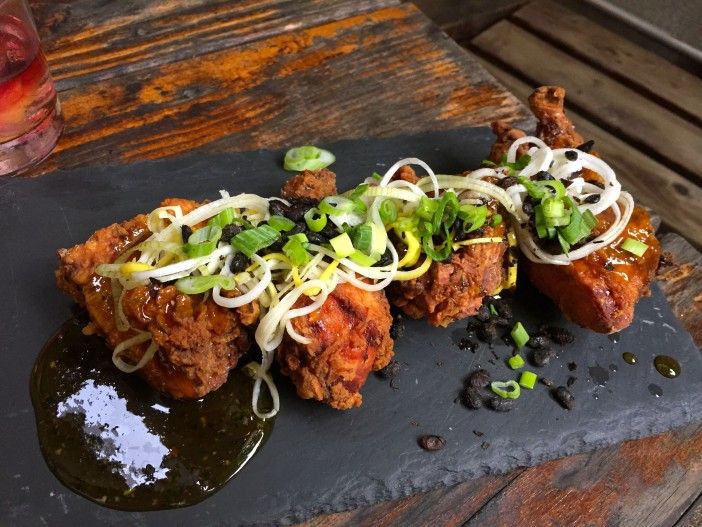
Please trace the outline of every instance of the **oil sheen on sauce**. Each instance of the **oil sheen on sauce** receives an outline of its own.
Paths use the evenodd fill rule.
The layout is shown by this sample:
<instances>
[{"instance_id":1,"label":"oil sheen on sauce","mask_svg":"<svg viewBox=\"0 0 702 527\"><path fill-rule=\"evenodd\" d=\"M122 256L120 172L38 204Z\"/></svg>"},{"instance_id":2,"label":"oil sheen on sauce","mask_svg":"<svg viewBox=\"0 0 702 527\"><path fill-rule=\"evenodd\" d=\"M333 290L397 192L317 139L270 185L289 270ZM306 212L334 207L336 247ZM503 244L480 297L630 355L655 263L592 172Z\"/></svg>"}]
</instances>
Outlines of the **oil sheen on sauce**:
<instances>
[{"instance_id":1,"label":"oil sheen on sauce","mask_svg":"<svg viewBox=\"0 0 702 527\"><path fill-rule=\"evenodd\" d=\"M41 448L47 463L59 480L72 490L101 505L124 510L152 510L179 507L197 503L218 490L237 473L265 442L273 427L273 420L259 420L251 410L252 380L239 370L230 371L228 382L218 390L199 400L177 401L157 393L136 376L122 373L113 366L110 352L99 337L82 335L82 323L71 318L45 346L36 363L32 375L31 390Z\"/></svg>"}]
</instances>

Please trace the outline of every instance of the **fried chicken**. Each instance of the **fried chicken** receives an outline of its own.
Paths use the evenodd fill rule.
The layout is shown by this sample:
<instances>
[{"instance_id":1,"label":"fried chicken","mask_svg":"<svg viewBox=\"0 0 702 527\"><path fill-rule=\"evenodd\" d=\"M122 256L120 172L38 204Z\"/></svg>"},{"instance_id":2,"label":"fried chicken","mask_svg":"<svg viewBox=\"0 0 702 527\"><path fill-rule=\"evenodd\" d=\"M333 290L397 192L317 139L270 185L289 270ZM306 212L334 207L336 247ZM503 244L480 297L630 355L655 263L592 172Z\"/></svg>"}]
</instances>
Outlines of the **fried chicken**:
<instances>
[{"instance_id":1,"label":"fried chicken","mask_svg":"<svg viewBox=\"0 0 702 527\"><path fill-rule=\"evenodd\" d=\"M416 319L426 318L429 323L435 326L446 326L455 321L475 314L482 304L484 297L495 293L506 278L506 254L508 246L505 240L505 222L495 227L487 225L482 227L480 237L503 237L503 242L470 245L453 252L449 260L442 262L434 262L425 274L413 280L393 282L386 291L391 302L409 316ZM418 179L409 165L400 168L393 178L413 182Z\"/></svg>"},{"instance_id":2,"label":"fried chicken","mask_svg":"<svg viewBox=\"0 0 702 527\"><path fill-rule=\"evenodd\" d=\"M346 409L361 405L362 399L360 391L371 370L379 370L388 364L393 355L393 342L389 334L392 321L387 300L382 292L369 292L346 283L338 285L319 309L305 316L292 319L292 325L295 331L311 340L311 344L301 344L286 335L276 354L283 374L291 377L300 398L320 400L337 409ZM309 298L303 296L295 307L301 307L309 303Z\"/></svg>"},{"instance_id":3,"label":"fried chicken","mask_svg":"<svg viewBox=\"0 0 702 527\"><path fill-rule=\"evenodd\" d=\"M362 399L360 391L371 370L379 370L388 364L393 355L393 342L389 334L392 321L389 311L389 304L383 292L368 292L347 283L337 285L320 309L308 315L292 319L292 325L296 332L311 339L310 344L301 344L286 335L276 353L282 373L290 377L295 385L299 396L305 399L317 399L336 409L346 409L361 405ZM326 196L336 194L335 174L327 169L314 172L306 171L294 177L283 186L282 193L284 197L305 201L318 201ZM302 307L310 302L308 297L302 296L294 308Z\"/></svg>"},{"instance_id":4,"label":"fried chicken","mask_svg":"<svg viewBox=\"0 0 702 527\"><path fill-rule=\"evenodd\" d=\"M175 287L153 282L148 286L142 286L126 291L121 304L131 328L150 332L159 348L153 358L137 372L154 388L178 398L198 398L218 388L226 381L229 370L235 366L239 358L251 346L247 327L258 320L258 304L251 304L236 310L229 310L218 305L210 299L203 301L202 295L188 295L180 293ZM130 220L98 230L85 243L58 251L59 265L56 276L58 286L88 311L92 323L86 330L101 334L112 348L136 334L134 330L120 331L117 326L111 280L94 273L99 264L113 262L118 256L150 235L144 214ZM148 344L138 344L124 351L122 357L133 364L137 363L146 351ZM170 199L163 202L162 206L181 205L185 214L198 205L195 201Z\"/></svg>"},{"instance_id":5,"label":"fried chicken","mask_svg":"<svg viewBox=\"0 0 702 527\"><path fill-rule=\"evenodd\" d=\"M633 319L635 305L641 296L649 294L649 286L656 272L660 255L660 247L648 214L643 208L636 206L630 220L623 233L614 243L568 265L551 265L532 262L524 257L523 264L530 279L538 289L552 299L566 316L579 325L601 333L609 333L621 330L628 326ZM584 142L564 112L565 89L558 87L541 87L532 94L529 100L531 108L538 120L536 135L553 148L576 147ZM491 153L491 159L496 162L504 154L515 137L523 135L523 131L516 131L496 122L492 127L499 135ZM648 250L640 258L620 248L620 241L628 237L634 238L648 245ZM598 217L599 223L593 234L603 233L613 220L612 211L606 211ZM597 180L596 174L585 170L583 176L587 180Z\"/></svg>"}]
</instances>

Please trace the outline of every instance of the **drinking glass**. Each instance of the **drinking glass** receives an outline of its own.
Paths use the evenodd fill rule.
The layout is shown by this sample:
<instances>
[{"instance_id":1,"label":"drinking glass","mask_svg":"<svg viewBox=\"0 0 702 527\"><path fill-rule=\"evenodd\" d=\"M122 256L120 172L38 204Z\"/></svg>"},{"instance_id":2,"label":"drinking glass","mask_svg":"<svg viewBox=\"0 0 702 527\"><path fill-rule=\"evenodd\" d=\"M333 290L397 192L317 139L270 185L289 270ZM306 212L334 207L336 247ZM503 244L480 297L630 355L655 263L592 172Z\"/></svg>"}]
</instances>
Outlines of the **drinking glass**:
<instances>
[{"instance_id":1,"label":"drinking glass","mask_svg":"<svg viewBox=\"0 0 702 527\"><path fill-rule=\"evenodd\" d=\"M0 0L0 175L15 175L27 170L47 157L55 146L63 128L60 107L30 10L25 0Z\"/></svg>"}]
</instances>

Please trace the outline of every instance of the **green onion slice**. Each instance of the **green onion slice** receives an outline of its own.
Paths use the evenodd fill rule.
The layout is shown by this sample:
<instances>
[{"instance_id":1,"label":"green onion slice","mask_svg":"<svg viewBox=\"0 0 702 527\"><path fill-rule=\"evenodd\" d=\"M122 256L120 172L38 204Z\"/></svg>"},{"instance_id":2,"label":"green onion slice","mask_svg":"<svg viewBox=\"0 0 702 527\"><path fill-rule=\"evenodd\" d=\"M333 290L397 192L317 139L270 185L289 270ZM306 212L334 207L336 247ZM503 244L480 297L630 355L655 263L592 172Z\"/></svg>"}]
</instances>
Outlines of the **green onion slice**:
<instances>
[{"instance_id":1,"label":"green onion slice","mask_svg":"<svg viewBox=\"0 0 702 527\"><path fill-rule=\"evenodd\" d=\"M322 213L319 209L315 208L311 208L305 213L304 218L307 225L309 229L313 232L319 232L323 230L327 224L327 215Z\"/></svg>"},{"instance_id":2,"label":"green onion slice","mask_svg":"<svg viewBox=\"0 0 702 527\"><path fill-rule=\"evenodd\" d=\"M491 382L490 387L493 392L497 395L504 398L516 399L520 396L521 392L519 384L515 380L505 381L506 382L499 381L495 381Z\"/></svg>"},{"instance_id":3,"label":"green onion slice","mask_svg":"<svg viewBox=\"0 0 702 527\"><path fill-rule=\"evenodd\" d=\"M521 368L525 365L525 362L521 355L517 354L509 358L507 361L509 367L514 370Z\"/></svg>"},{"instance_id":4,"label":"green onion slice","mask_svg":"<svg viewBox=\"0 0 702 527\"><path fill-rule=\"evenodd\" d=\"M234 276L211 275L209 276L189 276L178 279L175 283L176 288L181 292L187 294L198 294L203 293L217 286L227 290L235 289L236 283Z\"/></svg>"},{"instance_id":5,"label":"green onion slice","mask_svg":"<svg viewBox=\"0 0 702 527\"><path fill-rule=\"evenodd\" d=\"M291 220L283 216L274 215L269 218L268 223L274 230L281 232L285 232L289 231L295 227L295 223Z\"/></svg>"},{"instance_id":6,"label":"green onion slice","mask_svg":"<svg viewBox=\"0 0 702 527\"><path fill-rule=\"evenodd\" d=\"M492 227L496 227L500 225L501 224L503 220L502 215L498 213L493 215L491 221L491 225Z\"/></svg>"},{"instance_id":7,"label":"green onion slice","mask_svg":"<svg viewBox=\"0 0 702 527\"><path fill-rule=\"evenodd\" d=\"M333 216L354 212L358 209L358 205L351 199L341 196L327 196L319 203L318 208L320 212Z\"/></svg>"},{"instance_id":8,"label":"green onion slice","mask_svg":"<svg viewBox=\"0 0 702 527\"><path fill-rule=\"evenodd\" d=\"M379 208L379 214L382 222L386 225L392 223L397 219L398 215L398 211L396 203L390 199L384 199L381 204Z\"/></svg>"},{"instance_id":9,"label":"green onion slice","mask_svg":"<svg viewBox=\"0 0 702 527\"><path fill-rule=\"evenodd\" d=\"M538 378L536 374L530 371L525 371L521 373L519 381L519 385L524 388L529 389L533 389L535 385Z\"/></svg>"},{"instance_id":10,"label":"green onion slice","mask_svg":"<svg viewBox=\"0 0 702 527\"><path fill-rule=\"evenodd\" d=\"M307 145L299 147L292 148L286 152L284 159L284 169L290 171L319 170L332 164L335 160L335 156L330 152L314 146Z\"/></svg>"},{"instance_id":11,"label":"green onion slice","mask_svg":"<svg viewBox=\"0 0 702 527\"><path fill-rule=\"evenodd\" d=\"M219 240L222 234L222 228L216 225L208 225L193 232L188 239L187 243L183 246L183 250L189 258L195 258L210 255L216 248Z\"/></svg>"},{"instance_id":12,"label":"green onion slice","mask_svg":"<svg viewBox=\"0 0 702 527\"><path fill-rule=\"evenodd\" d=\"M523 326L521 322L517 322L513 328L511 332L511 336L517 348L522 348L528 341L530 337L527 332Z\"/></svg>"},{"instance_id":13,"label":"green onion slice","mask_svg":"<svg viewBox=\"0 0 702 527\"><path fill-rule=\"evenodd\" d=\"M236 216L235 212L233 208L228 208L223 210L215 216L208 221L208 226L218 226L222 228L234 222Z\"/></svg>"},{"instance_id":14,"label":"green onion slice","mask_svg":"<svg viewBox=\"0 0 702 527\"><path fill-rule=\"evenodd\" d=\"M340 258L344 258L349 256L354 253L356 249L354 247L350 237L349 237L348 233L345 232L331 239L330 243L337 256Z\"/></svg>"},{"instance_id":15,"label":"green onion slice","mask_svg":"<svg viewBox=\"0 0 702 527\"><path fill-rule=\"evenodd\" d=\"M462 205L458 211L458 217L463 220L463 231L466 233L472 232L483 226L486 220L488 211L487 206L483 205L478 206L474 205Z\"/></svg>"},{"instance_id":16,"label":"green onion slice","mask_svg":"<svg viewBox=\"0 0 702 527\"><path fill-rule=\"evenodd\" d=\"M255 253L271 245L281 237L280 233L268 225L264 224L257 227L243 231L235 236L230 243L249 258Z\"/></svg>"},{"instance_id":17,"label":"green onion slice","mask_svg":"<svg viewBox=\"0 0 702 527\"><path fill-rule=\"evenodd\" d=\"M648 248L648 245L632 238L627 238L622 242L621 247L622 249L631 253L638 257L640 257L644 255Z\"/></svg>"},{"instance_id":18,"label":"green onion slice","mask_svg":"<svg viewBox=\"0 0 702 527\"><path fill-rule=\"evenodd\" d=\"M299 238L294 237L290 237L283 247L283 252L293 265L298 266L304 265L312 258L306 248L306 243Z\"/></svg>"}]
</instances>

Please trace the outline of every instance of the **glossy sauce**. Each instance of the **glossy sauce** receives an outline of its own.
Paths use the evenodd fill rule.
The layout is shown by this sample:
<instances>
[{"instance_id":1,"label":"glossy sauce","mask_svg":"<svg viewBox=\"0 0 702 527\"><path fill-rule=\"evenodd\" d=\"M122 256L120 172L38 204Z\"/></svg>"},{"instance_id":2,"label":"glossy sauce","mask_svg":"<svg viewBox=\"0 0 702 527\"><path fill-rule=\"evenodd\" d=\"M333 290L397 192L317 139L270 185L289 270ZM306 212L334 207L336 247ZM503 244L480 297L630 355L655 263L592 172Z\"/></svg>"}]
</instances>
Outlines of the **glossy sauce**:
<instances>
[{"instance_id":1,"label":"glossy sauce","mask_svg":"<svg viewBox=\"0 0 702 527\"><path fill-rule=\"evenodd\" d=\"M654 360L654 365L656 369L659 373L665 377L670 378L675 378L679 376L681 372L681 368L679 362L675 359L669 356L665 355L657 355Z\"/></svg>"},{"instance_id":2,"label":"glossy sauce","mask_svg":"<svg viewBox=\"0 0 702 527\"><path fill-rule=\"evenodd\" d=\"M140 378L120 372L111 362L111 353L99 337L82 335L82 324L73 318L46 344L35 365L32 376L31 389L41 449L50 468L67 487L91 500L109 507L126 510L152 510L185 506L199 502L219 489L234 476L265 442L273 427L273 420L257 419L251 409L252 380L239 370L230 371L228 382L218 390L199 400L177 401L155 392Z\"/></svg>"},{"instance_id":3,"label":"glossy sauce","mask_svg":"<svg viewBox=\"0 0 702 527\"><path fill-rule=\"evenodd\" d=\"M637 364L638 358L635 353L629 352L624 352L622 355L623 360L627 363L631 365Z\"/></svg>"}]
</instances>

